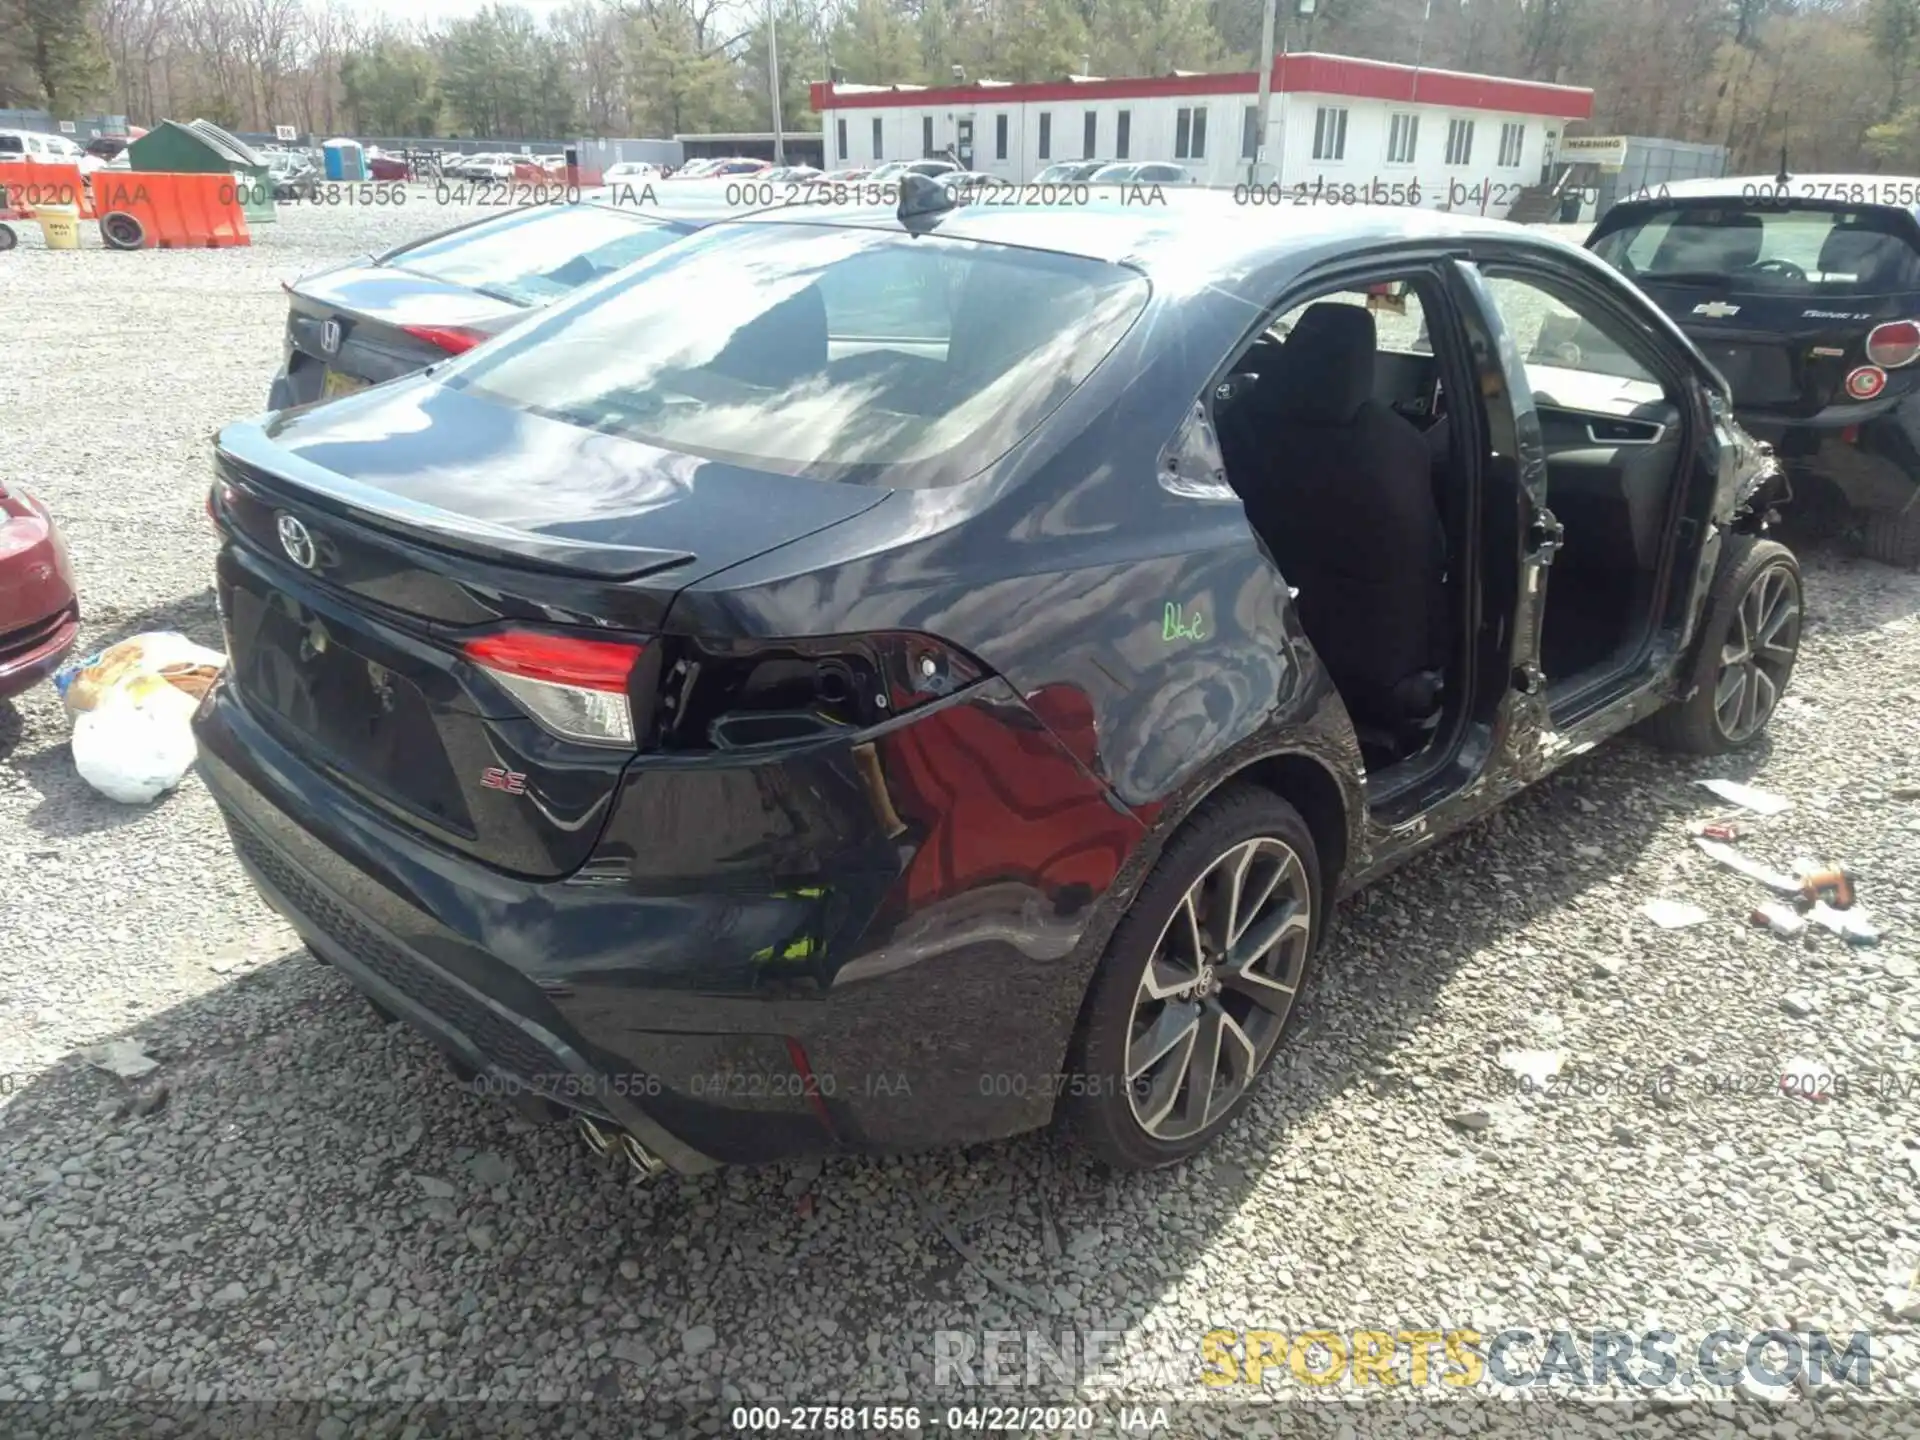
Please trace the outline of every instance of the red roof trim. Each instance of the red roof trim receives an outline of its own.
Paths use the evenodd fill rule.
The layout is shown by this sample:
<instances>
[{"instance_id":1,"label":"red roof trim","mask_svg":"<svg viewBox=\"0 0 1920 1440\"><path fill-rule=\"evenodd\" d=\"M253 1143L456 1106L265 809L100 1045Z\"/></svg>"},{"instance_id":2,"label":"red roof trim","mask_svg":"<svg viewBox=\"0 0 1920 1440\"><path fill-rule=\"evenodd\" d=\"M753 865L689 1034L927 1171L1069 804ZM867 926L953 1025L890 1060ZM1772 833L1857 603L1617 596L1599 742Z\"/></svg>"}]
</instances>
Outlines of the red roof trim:
<instances>
[{"instance_id":1,"label":"red roof trim","mask_svg":"<svg viewBox=\"0 0 1920 1440\"><path fill-rule=\"evenodd\" d=\"M1278 93L1308 93L1575 120L1591 118L1594 98L1592 89L1409 66L1341 56L1308 53L1276 56L1272 88ZM824 81L811 86L813 110L952 105L1010 105L1061 101L1253 94L1259 89L1257 71L1007 84L934 87L918 90L884 90L837 93Z\"/></svg>"}]
</instances>

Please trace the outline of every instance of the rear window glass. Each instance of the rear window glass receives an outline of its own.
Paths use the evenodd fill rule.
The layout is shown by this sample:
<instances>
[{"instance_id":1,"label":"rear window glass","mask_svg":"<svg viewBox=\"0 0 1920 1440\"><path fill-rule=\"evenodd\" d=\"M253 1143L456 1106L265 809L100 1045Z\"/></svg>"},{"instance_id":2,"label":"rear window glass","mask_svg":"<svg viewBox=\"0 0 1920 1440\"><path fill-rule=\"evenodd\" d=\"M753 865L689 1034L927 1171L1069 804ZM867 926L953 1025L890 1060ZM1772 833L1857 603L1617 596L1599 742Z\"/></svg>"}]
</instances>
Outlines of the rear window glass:
<instances>
[{"instance_id":1,"label":"rear window glass","mask_svg":"<svg viewBox=\"0 0 1920 1440\"><path fill-rule=\"evenodd\" d=\"M542 306L585 284L602 278L680 239L685 230L630 211L580 204L532 209L481 224L402 251L388 262L410 272L457 284L517 305Z\"/></svg>"},{"instance_id":2,"label":"rear window glass","mask_svg":"<svg viewBox=\"0 0 1920 1440\"><path fill-rule=\"evenodd\" d=\"M25 153L25 143L22 137L9 135L0 135L0 153L17 154Z\"/></svg>"},{"instance_id":3,"label":"rear window glass","mask_svg":"<svg viewBox=\"0 0 1920 1440\"><path fill-rule=\"evenodd\" d=\"M1729 205L1676 207L1652 210L1593 241L1594 252L1633 279L1668 283L1731 284L1742 290L1814 295L1893 293L1915 289L1915 253L1902 233L1900 216L1885 211L1790 205L1759 207Z\"/></svg>"},{"instance_id":4,"label":"rear window glass","mask_svg":"<svg viewBox=\"0 0 1920 1440\"><path fill-rule=\"evenodd\" d=\"M770 224L714 227L597 294L565 307L448 372L448 381L547 416L677 450L793 475L904 486L943 484L976 473L1011 447L1076 389L1111 350L1145 305L1149 287L1135 271L1085 258L865 228Z\"/></svg>"}]
</instances>

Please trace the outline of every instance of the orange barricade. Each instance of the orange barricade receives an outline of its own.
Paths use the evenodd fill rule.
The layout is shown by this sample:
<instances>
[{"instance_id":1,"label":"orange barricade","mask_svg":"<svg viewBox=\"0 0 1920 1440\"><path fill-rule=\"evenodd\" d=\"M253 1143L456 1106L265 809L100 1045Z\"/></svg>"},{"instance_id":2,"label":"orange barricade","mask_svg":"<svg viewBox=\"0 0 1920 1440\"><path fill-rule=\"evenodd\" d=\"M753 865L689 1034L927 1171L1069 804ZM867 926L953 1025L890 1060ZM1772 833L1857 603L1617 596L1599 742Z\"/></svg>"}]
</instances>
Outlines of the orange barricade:
<instances>
[{"instance_id":1,"label":"orange barricade","mask_svg":"<svg viewBox=\"0 0 1920 1440\"><path fill-rule=\"evenodd\" d=\"M26 161L0 166L0 188L7 190L7 204L12 210L29 211L38 206L74 206L83 220L96 217L89 189L77 165Z\"/></svg>"},{"instance_id":2,"label":"orange barricade","mask_svg":"<svg viewBox=\"0 0 1920 1440\"><path fill-rule=\"evenodd\" d=\"M528 163L515 163L512 167L512 180L517 183L539 183L551 178L548 172L540 165Z\"/></svg>"},{"instance_id":3,"label":"orange barricade","mask_svg":"<svg viewBox=\"0 0 1920 1440\"><path fill-rule=\"evenodd\" d=\"M250 232L240 205L240 181L230 174L123 172L96 171L94 201L104 238L115 248L225 247L251 244Z\"/></svg>"}]
</instances>

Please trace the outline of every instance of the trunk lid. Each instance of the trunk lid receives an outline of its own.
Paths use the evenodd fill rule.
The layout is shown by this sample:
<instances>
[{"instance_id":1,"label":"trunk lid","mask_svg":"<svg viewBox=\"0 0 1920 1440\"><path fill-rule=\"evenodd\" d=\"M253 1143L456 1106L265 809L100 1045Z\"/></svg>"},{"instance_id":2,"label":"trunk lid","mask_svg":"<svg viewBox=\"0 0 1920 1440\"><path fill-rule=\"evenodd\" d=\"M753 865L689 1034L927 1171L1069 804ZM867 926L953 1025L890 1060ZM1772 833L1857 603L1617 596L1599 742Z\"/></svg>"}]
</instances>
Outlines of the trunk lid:
<instances>
[{"instance_id":1,"label":"trunk lid","mask_svg":"<svg viewBox=\"0 0 1920 1440\"><path fill-rule=\"evenodd\" d=\"M374 263L349 265L303 279L289 290L288 347L335 372L376 384L448 358L448 349L407 332L410 327L496 334L532 313L525 307L453 283Z\"/></svg>"},{"instance_id":2,"label":"trunk lid","mask_svg":"<svg viewBox=\"0 0 1920 1440\"><path fill-rule=\"evenodd\" d=\"M547 731L461 645L506 626L612 638L643 648L627 692L637 732L644 737L656 687L657 635L676 594L699 579L859 514L884 500L886 490L769 475L641 444L501 406L419 376L322 407L229 426L217 440L217 512L225 537L217 573L233 684L246 706L331 778L406 827L510 873L548 878L572 872L590 855L633 749L581 743ZM282 527L291 522L303 543L289 546Z\"/></svg>"},{"instance_id":3,"label":"trunk lid","mask_svg":"<svg viewBox=\"0 0 1920 1440\"><path fill-rule=\"evenodd\" d=\"M1665 285L1642 280L1641 287L1682 328L1730 383L1740 413L1784 420L1812 418L1832 406L1850 404L1845 387L1846 375L1867 362L1866 337L1879 324L1920 316L1920 295L1832 297L1780 296L1739 288L1730 282L1713 287ZM1886 393L1891 395L1901 377L1894 371Z\"/></svg>"}]
</instances>

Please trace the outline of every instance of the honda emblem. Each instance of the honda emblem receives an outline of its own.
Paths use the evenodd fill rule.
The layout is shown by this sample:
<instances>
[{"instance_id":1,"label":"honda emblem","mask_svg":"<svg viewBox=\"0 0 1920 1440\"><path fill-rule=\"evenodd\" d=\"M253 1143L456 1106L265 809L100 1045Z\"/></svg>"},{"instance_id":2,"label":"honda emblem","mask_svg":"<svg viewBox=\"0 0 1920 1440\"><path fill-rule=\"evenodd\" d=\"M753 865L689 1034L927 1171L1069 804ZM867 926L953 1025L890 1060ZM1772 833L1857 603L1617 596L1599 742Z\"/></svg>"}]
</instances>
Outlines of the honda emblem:
<instances>
[{"instance_id":1,"label":"honda emblem","mask_svg":"<svg viewBox=\"0 0 1920 1440\"><path fill-rule=\"evenodd\" d=\"M334 319L328 319L321 325L320 336L320 343L322 351L329 356L335 355L339 350L342 337L342 330L339 322Z\"/></svg>"}]
</instances>

